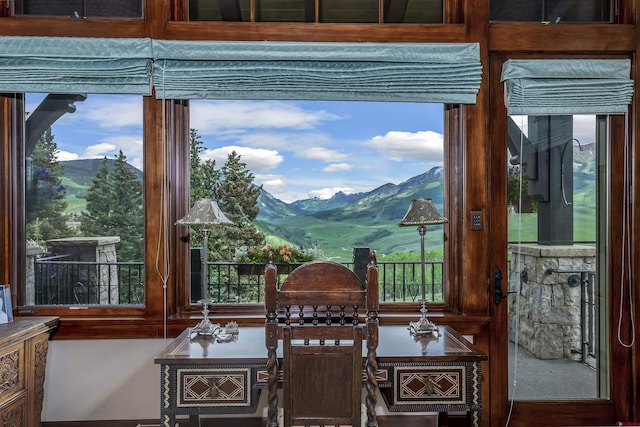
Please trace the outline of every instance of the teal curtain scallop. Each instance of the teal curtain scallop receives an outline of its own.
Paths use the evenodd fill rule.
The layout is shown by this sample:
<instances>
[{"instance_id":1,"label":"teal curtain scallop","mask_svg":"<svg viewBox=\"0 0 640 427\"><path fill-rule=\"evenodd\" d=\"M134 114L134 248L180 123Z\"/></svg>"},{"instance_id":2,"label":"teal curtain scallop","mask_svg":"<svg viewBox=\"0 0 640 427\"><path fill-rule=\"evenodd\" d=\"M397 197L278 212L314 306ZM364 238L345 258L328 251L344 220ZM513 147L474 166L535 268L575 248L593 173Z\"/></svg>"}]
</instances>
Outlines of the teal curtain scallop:
<instances>
[{"instance_id":1,"label":"teal curtain scallop","mask_svg":"<svg viewBox=\"0 0 640 427\"><path fill-rule=\"evenodd\" d=\"M32 37L6 36L0 38L0 92L105 93L134 94L151 95L152 54L152 46L151 39L50 37Z\"/></svg>"},{"instance_id":2,"label":"teal curtain scallop","mask_svg":"<svg viewBox=\"0 0 640 427\"><path fill-rule=\"evenodd\" d=\"M157 99L283 99L434 102L473 104L479 89L482 71L478 44L360 43L239 42L153 40L154 64L154 83Z\"/></svg>"},{"instance_id":3,"label":"teal curtain scallop","mask_svg":"<svg viewBox=\"0 0 640 427\"><path fill-rule=\"evenodd\" d=\"M113 93L151 95L153 82L157 98L200 99L283 99L433 102L474 104L482 76L478 44L362 43L242 42L189 41L110 38L39 37L0 36L0 92Z\"/></svg>"},{"instance_id":4,"label":"teal curtain scallop","mask_svg":"<svg viewBox=\"0 0 640 427\"><path fill-rule=\"evenodd\" d=\"M602 60L588 59L565 59L561 60L507 60L503 65L501 80L505 83L505 103L509 115L594 114L619 114L626 113L632 100L633 90L633 82L630 78L630 60L626 59L617 60L611 59Z\"/></svg>"}]
</instances>

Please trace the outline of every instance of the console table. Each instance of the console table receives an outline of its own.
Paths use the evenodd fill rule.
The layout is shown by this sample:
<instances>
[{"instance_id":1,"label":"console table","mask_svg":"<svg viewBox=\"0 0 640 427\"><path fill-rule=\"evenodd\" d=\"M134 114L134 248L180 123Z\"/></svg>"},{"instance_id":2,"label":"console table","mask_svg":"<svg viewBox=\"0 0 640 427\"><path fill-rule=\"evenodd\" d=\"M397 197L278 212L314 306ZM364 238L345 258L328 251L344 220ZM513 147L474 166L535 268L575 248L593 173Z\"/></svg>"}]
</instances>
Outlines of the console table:
<instances>
[{"instance_id":1,"label":"console table","mask_svg":"<svg viewBox=\"0 0 640 427\"><path fill-rule=\"evenodd\" d=\"M177 415L190 415L194 422L200 414L247 414L256 412L260 390L266 386L268 376L266 368L267 356L263 327L241 327L237 340L226 343L215 342L213 338L189 335L189 328L171 342L163 352L155 358L155 363L161 365L161 426L174 426ZM432 411L436 412L467 411L471 426L481 426L481 361L486 360L486 355L448 326L441 326L441 336L414 339L405 326L380 326L379 331L379 345L377 351L378 368L377 377L380 390L390 412Z\"/></svg>"},{"instance_id":2,"label":"console table","mask_svg":"<svg viewBox=\"0 0 640 427\"><path fill-rule=\"evenodd\" d=\"M28 317L22 318L16 317L14 321L6 324L0 324L0 426L12 426L35 427L40 426L44 389L44 384L48 344L51 330L58 325L58 317Z\"/></svg>"}]
</instances>

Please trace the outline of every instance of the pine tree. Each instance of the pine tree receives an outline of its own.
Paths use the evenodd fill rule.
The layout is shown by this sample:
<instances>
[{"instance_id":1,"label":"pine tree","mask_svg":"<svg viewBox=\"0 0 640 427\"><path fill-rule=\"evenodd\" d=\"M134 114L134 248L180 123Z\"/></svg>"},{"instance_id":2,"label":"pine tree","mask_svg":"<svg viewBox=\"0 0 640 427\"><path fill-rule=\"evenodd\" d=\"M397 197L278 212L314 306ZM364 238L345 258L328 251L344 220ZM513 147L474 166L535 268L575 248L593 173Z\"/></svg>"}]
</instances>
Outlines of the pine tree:
<instances>
[{"instance_id":1,"label":"pine tree","mask_svg":"<svg viewBox=\"0 0 640 427\"><path fill-rule=\"evenodd\" d=\"M111 235L111 231L113 224L111 219L113 200L111 197L112 190L111 178L109 172L109 165L108 160L105 156L101 163L100 168L93 180L85 198L87 210L83 212L81 224L82 231L85 236L104 236Z\"/></svg>"},{"instance_id":2,"label":"pine tree","mask_svg":"<svg viewBox=\"0 0 640 427\"><path fill-rule=\"evenodd\" d=\"M65 199L66 191L61 182L63 167L57 160L58 147L50 128L49 128L38 141L30 157L30 166L27 171L26 202L25 216L27 227L27 236L36 240L41 241L57 238L66 237L70 234L70 230L66 225L66 219L64 212L67 206Z\"/></svg>"},{"instance_id":3,"label":"pine tree","mask_svg":"<svg viewBox=\"0 0 640 427\"><path fill-rule=\"evenodd\" d=\"M218 200L221 175L219 170L215 169L215 160L207 160L203 162L200 156L204 149L204 144L200 137L195 129L191 129L190 134L190 205L193 205L195 201L204 198Z\"/></svg>"},{"instance_id":4,"label":"pine tree","mask_svg":"<svg viewBox=\"0 0 640 427\"><path fill-rule=\"evenodd\" d=\"M233 151L228 156L226 161L221 170L223 178L220 188L219 203L221 208L234 225L225 227L226 247L221 249L233 254L236 248L243 246L255 246L264 244L265 238L264 234L257 229L253 222L259 213L257 200L263 187L254 185L254 175L246 168L246 164L241 161L240 155Z\"/></svg>"},{"instance_id":5,"label":"pine tree","mask_svg":"<svg viewBox=\"0 0 640 427\"><path fill-rule=\"evenodd\" d=\"M225 163L222 168L223 179L220 190L220 195L221 207L232 221L237 224L254 221L259 212L257 200L262 188L253 184L254 179L254 175L246 168L246 164L241 161L241 156L234 151L229 154Z\"/></svg>"},{"instance_id":6,"label":"pine tree","mask_svg":"<svg viewBox=\"0 0 640 427\"><path fill-rule=\"evenodd\" d=\"M200 137L195 129L190 129L190 206L193 206L196 200L203 199L208 199L217 200L217 189L219 185L220 176L220 172L215 169L215 160L208 160L203 163L200 156L204 149L204 144ZM202 247L203 243L203 238L201 230L194 226L190 231L190 247ZM214 239L211 239L209 245L211 246Z\"/></svg>"},{"instance_id":7,"label":"pine tree","mask_svg":"<svg viewBox=\"0 0 640 427\"><path fill-rule=\"evenodd\" d=\"M112 189L113 209L112 217L114 230L118 232L121 240L117 247L119 261L138 261L143 259L143 192L142 183L130 165L127 164L125 155L120 151L115 163L112 181L113 185Z\"/></svg>"},{"instance_id":8,"label":"pine tree","mask_svg":"<svg viewBox=\"0 0 640 427\"><path fill-rule=\"evenodd\" d=\"M234 152L229 155L221 170L216 169L215 161L209 160L202 162L200 155L204 151L203 143L194 128L190 132L190 164L191 206L197 199L206 198L217 201L221 209L234 224L233 226L217 227L211 230L209 241L210 260L229 260L237 247L244 246L264 245L264 236L253 223L258 214L257 200L261 188L253 184L254 177L246 168L246 164L241 162L240 156ZM197 247L203 244L201 231L193 227L190 232L190 243L192 247Z\"/></svg>"},{"instance_id":9,"label":"pine tree","mask_svg":"<svg viewBox=\"0 0 640 427\"><path fill-rule=\"evenodd\" d=\"M101 167L94 178L86 196L87 206L87 211L83 213L82 222L83 235L88 236L120 236L120 241L117 247L118 261L142 261L144 244L143 235L143 208L142 183L132 168L127 164L125 156L121 150L114 163L113 171L109 171L109 160L105 157L101 163Z\"/></svg>"}]
</instances>

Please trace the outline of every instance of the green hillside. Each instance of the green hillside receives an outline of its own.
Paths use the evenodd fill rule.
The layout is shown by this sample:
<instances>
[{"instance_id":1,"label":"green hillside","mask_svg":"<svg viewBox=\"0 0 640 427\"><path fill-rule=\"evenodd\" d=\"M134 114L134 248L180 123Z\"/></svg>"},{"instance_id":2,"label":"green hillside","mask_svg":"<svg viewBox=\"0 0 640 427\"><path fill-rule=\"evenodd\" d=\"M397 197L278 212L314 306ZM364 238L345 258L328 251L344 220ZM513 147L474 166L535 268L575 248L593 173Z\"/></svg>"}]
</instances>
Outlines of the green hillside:
<instances>
[{"instance_id":1,"label":"green hillside","mask_svg":"<svg viewBox=\"0 0 640 427\"><path fill-rule=\"evenodd\" d=\"M60 163L63 167L63 175L61 179L61 184L65 187L66 193L65 200L67 204L66 213L72 213L79 214L86 209L86 202L85 198L88 190L102 163L102 159L79 159L81 160L61 161ZM142 171L130 165L128 165L136 174L141 180L143 176ZM115 159L107 159L110 171L114 170L115 164Z\"/></svg>"},{"instance_id":2,"label":"green hillside","mask_svg":"<svg viewBox=\"0 0 640 427\"><path fill-rule=\"evenodd\" d=\"M420 197L431 197L438 208L442 210L442 194L441 181L430 181L421 185L387 196L378 196L375 190L361 197L354 202L341 208L324 210L307 214L300 214L278 217L264 214L268 219L261 218L262 212L258 218L257 225L266 235L277 235L298 246L319 248L328 257L337 261L352 261L353 247L367 247L375 251L381 256L397 251L412 252L419 258L420 242L416 227L400 227L398 224L406 212L412 199ZM425 246L429 249L442 250L442 226L429 227L425 239Z\"/></svg>"},{"instance_id":3,"label":"green hillside","mask_svg":"<svg viewBox=\"0 0 640 427\"><path fill-rule=\"evenodd\" d=\"M412 179L409 185L394 186L393 193L375 190L340 208L323 207L322 200L314 200L313 207L314 212L296 212L295 208L302 205L298 202L293 206L281 202L266 193L263 197L269 198L269 206L265 205L258 218L257 225L267 236L277 236L292 244L305 247L318 247L329 258L340 261L351 261L354 247L367 247L376 251L381 257L394 252L412 252L418 260L420 248L419 237L415 227L399 227L398 223L405 213L412 198L431 197L442 213L443 194L440 179L422 179ZM575 189L573 205L574 215L574 237L577 242L595 242L595 180L591 173L577 172L574 178ZM508 213L508 241L537 241L537 213L523 214ZM442 226L428 227L425 239L425 250L442 251ZM277 214L270 210L277 209Z\"/></svg>"},{"instance_id":4,"label":"green hillside","mask_svg":"<svg viewBox=\"0 0 640 427\"><path fill-rule=\"evenodd\" d=\"M595 197L596 193L594 176L582 173L576 173L574 176L573 220L574 240L578 242L594 242L596 238L596 202ZM514 242L519 241L528 242L537 241L537 213L527 213L519 215L511 212L508 216L508 240Z\"/></svg>"},{"instance_id":5,"label":"green hillside","mask_svg":"<svg viewBox=\"0 0 640 427\"><path fill-rule=\"evenodd\" d=\"M79 214L86 209L86 201L85 199L88 187L87 185L81 185L64 175L61 180L62 185L65 187L66 193L65 200L67 204L66 213L72 213Z\"/></svg>"},{"instance_id":6,"label":"green hillside","mask_svg":"<svg viewBox=\"0 0 640 427\"><path fill-rule=\"evenodd\" d=\"M319 248L327 258L339 261L352 261L353 247L367 247L377 252L381 258L395 252L413 253L419 260L420 240L415 227L400 227L398 223L406 213L412 199L420 197L431 198L442 213L443 195L441 168L436 168L399 184L386 184L370 192L353 195L339 194L328 200L315 199L303 200L288 204L263 191L258 201L260 210L256 223L259 229L265 233L270 244L289 243L298 246ZM592 171L575 171L574 180L574 235L576 241L595 241L595 183ZM86 209L85 194L100 166L101 159L63 161L64 171L62 182L66 189L67 212L79 214ZM518 215L511 212L508 216L509 241L535 241L537 234L537 217L535 213ZM441 253L443 237L442 226L428 227L425 239L425 250ZM138 176L142 177L142 172L136 169ZM111 168L114 161L109 159Z\"/></svg>"}]
</instances>

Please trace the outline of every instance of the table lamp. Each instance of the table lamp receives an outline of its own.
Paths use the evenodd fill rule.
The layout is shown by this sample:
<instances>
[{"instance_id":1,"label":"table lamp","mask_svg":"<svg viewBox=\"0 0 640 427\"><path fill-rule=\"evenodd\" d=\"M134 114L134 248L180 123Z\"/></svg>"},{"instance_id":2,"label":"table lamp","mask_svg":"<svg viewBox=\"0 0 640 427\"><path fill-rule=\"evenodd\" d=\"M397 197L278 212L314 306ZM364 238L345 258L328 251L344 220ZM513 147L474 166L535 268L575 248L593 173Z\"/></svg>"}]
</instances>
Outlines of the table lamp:
<instances>
[{"instance_id":1,"label":"table lamp","mask_svg":"<svg viewBox=\"0 0 640 427\"><path fill-rule=\"evenodd\" d=\"M208 317L209 312L208 289L208 236L211 226L226 225L230 225L234 224L223 214L216 201L208 199L201 199L196 201L190 211L182 218L174 223L179 226L188 226L201 227L203 235L203 253L201 257L202 263L201 285L202 289L201 293L202 299L198 302L202 303L203 308L202 312L203 320L190 330L195 333L202 335L216 335L220 330L220 324L212 324Z\"/></svg>"},{"instance_id":2,"label":"table lamp","mask_svg":"<svg viewBox=\"0 0 640 427\"><path fill-rule=\"evenodd\" d=\"M422 293L421 310L421 318L416 322L410 322L409 329L412 335L422 335L439 333L439 329L435 324L428 320L426 316L427 310L426 306L425 261L424 238L426 231L426 226L447 223L448 219L440 215L430 198L419 198L411 200L411 204L404 217L399 224L401 226L409 226L416 225L420 236L421 246L421 289Z\"/></svg>"}]
</instances>

